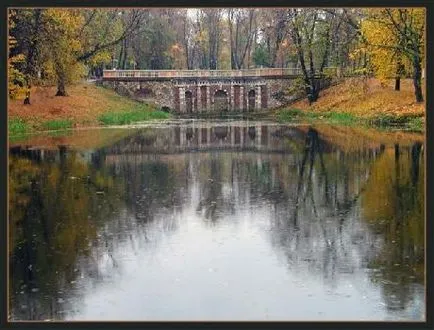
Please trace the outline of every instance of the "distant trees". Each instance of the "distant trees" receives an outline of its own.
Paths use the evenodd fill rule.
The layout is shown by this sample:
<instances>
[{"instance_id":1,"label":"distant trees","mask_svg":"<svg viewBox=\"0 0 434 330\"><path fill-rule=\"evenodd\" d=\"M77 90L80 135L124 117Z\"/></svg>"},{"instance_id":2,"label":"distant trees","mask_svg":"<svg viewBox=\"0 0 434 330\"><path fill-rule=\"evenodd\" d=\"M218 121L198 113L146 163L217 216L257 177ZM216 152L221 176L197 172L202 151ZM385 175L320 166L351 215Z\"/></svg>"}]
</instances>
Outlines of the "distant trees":
<instances>
[{"instance_id":1,"label":"distant trees","mask_svg":"<svg viewBox=\"0 0 434 330\"><path fill-rule=\"evenodd\" d=\"M227 10L227 18L229 31L231 62L231 69L242 69L245 65L248 55L251 51L251 47L254 41L256 30L255 18L257 13L256 13L255 9L243 9L231 8Z\"/></svg>"},{"instance_id":2,"label":"distant trees","mask_svg":"<svg viewBox=\"0 0 434 330\"><path fill-rule=\"evenodd\" d=\"M372 74L382 79L396 78L395 90L399 90L401 76L413 75L416 101L423 101L421 81L424 53L424 9L301 8L293 9L214 8L192 9L66 9L50 8L46 9L15 9L10 11L9 62L11 97L17 94L15 86L22 85L22 90L41 82L57 84L57 95L66 95L66 85L89 72L93 75L100 75L105 68L132 69L242 69L253 67L297 67L301 69L306 92L312 102L316 101L320 93L315 83L315 75L324 75L326 66L334 66L352 74Z\"/></svg>"}]
</instances>

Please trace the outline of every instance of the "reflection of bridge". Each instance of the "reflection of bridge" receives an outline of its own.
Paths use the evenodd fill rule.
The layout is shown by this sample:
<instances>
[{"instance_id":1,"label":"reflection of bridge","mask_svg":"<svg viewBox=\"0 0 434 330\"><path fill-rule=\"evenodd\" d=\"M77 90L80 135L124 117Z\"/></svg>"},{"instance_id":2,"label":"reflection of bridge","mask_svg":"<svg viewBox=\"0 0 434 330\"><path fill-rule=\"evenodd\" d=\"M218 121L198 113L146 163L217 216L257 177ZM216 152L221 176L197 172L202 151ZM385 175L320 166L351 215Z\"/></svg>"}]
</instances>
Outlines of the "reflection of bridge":
<instances>
[{"instance_id":1,"label":"reflection of bridge","mask_svg":"<svg viewBox=\"0 0 434 330\"><path fill-rule=\"evenodd\" d=\"M236 150L270 152L293 152L294 148L303 146L305 141L305 133L299 129L294 127L285 127L277 125L264 125L253 123L250 125L216 125L214 126L197 124L188 126L185 125L165 128L144 130L133 136L128 137L121 141L116 143L110 147L104 149L105 154L150 153L161 153L165 154L182 152L220 150ZM291 143L289 143L289 139L283 139L284 136L290 137Z\"/></svg>"},{"instance_id":2,"label":"reflection of bridge","mask_svg":"<svg viewBox=\"0 0 434 330\"><path fill-rule=\"evenodd\" d=\"M103 85L114 88L119 92L140 100L152 101L161 106L176 110L181 113L204 112L215 110L220 111L250 111L269 108L281 105L281 94L289 88L293 80L302 76L301 70L296 68L268 68L264 69L232 70L104 70L103 75ZM326 68L324 72L331 76L337 76L340 72L335 68ZM320 87L329 80L317 73L316 78Z\"/></svg>"}]
</instances>

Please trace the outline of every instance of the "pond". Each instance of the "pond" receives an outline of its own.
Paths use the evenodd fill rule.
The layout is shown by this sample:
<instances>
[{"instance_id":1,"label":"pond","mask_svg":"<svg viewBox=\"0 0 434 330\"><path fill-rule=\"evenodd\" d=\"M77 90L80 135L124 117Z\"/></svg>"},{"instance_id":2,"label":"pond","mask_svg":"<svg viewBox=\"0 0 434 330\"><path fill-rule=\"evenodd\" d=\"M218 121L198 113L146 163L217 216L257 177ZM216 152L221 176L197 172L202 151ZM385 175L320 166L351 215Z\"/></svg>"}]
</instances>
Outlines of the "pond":
<instances>
[{"instance_id":1,"label":"pond","mask_svg":"<svg viewBox=\"0 0 434 330\"><path fill-rule=\"evenodd\" d=\"M9 312L11 320L281 320L296 321L425 320L424 249L424 138L422 134L324 125L286 125L265 121L224 121L179 120L132 127L80 130L54 135L41 135L9 142Z\"/></svg>"}]
</instances>

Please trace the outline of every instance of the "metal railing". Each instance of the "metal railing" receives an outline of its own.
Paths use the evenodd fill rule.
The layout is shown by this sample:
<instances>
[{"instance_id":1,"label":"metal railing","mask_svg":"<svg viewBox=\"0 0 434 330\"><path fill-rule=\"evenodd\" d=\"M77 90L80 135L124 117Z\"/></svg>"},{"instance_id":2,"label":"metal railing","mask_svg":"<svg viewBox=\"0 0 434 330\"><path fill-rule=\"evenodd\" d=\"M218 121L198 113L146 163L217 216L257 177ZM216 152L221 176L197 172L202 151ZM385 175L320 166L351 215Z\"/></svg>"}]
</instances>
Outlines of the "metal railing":
<instances>
[{"instance_id":1,"label":"metal railing","mask_svg":"<svg viewBox=\"0 0 434 330\"><path fill-rule=\"evenodd\" d=\"M204 78L215 77L224 77L228 78L247 77L294 76L298 76L302 75L302 70L299 68L262 68L258 69L228 70L103 70L103 78L177 78L200 77ZM337 74L337 68L333 67L334 68L329 67L324 69L323 73L333 74Z\"/></svg>"}]
</instances>

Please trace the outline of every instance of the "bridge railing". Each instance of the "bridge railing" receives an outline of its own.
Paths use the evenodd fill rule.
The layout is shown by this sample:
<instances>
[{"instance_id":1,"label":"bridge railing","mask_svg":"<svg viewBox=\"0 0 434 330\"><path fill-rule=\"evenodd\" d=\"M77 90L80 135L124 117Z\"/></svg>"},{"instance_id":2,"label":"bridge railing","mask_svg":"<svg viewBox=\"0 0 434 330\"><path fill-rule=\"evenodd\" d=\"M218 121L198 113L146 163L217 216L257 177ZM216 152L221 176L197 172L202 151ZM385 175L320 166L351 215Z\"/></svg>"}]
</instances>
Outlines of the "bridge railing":
<instances>
[{"instance_id":1,"label":"bridge railing","mask_svg":"<svg viewBox=\"0 0 434 330\"><path fill-rule=\"evenodd\" d=\"M213 77L227 77L231 78L242 77L262 77L277 76L275 77L284 76L297 76L302 75L302 70L298 68L262 68L258 69L227 70L103 70L103 78L177 78L200 77L206 78ZM324 68L324 72L336 73L338 68L330 68Z\"/></svg>"}]
</instances>

